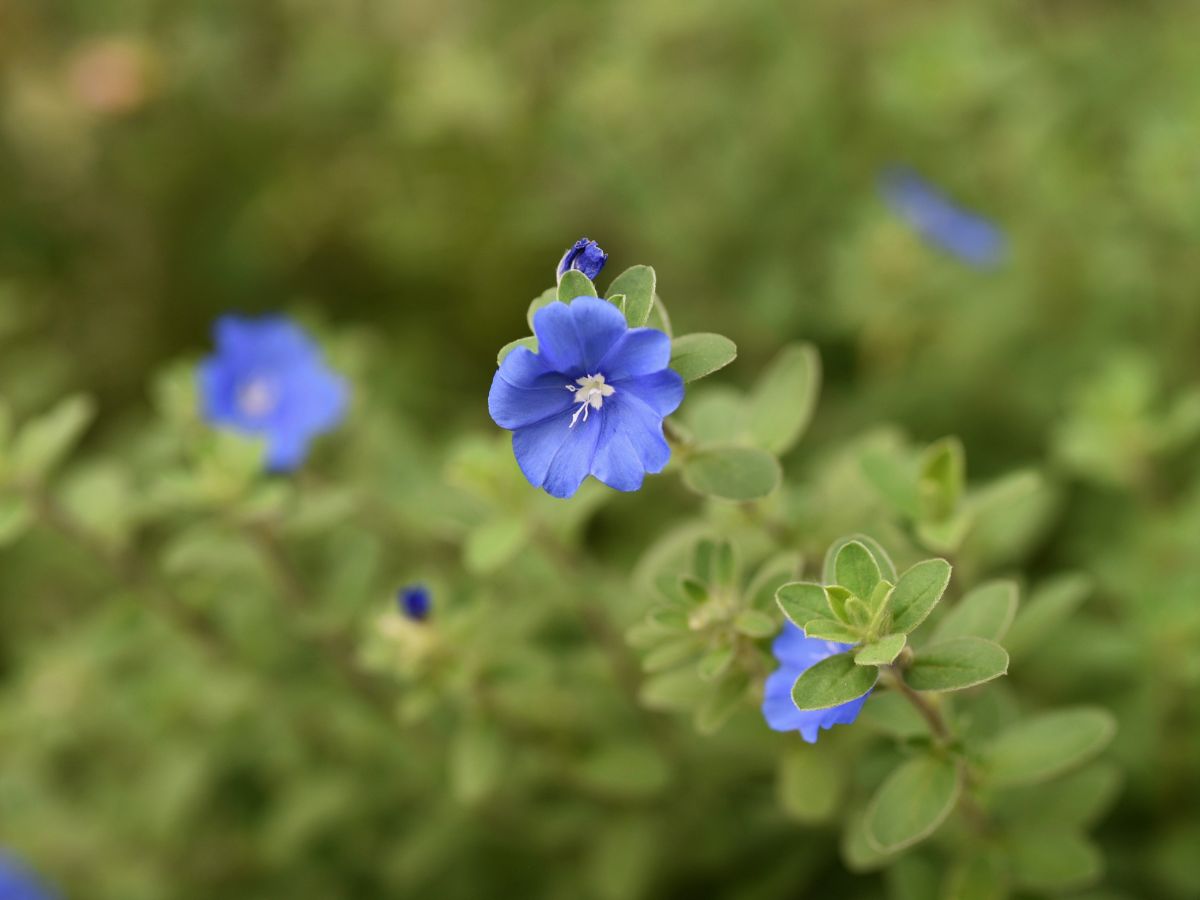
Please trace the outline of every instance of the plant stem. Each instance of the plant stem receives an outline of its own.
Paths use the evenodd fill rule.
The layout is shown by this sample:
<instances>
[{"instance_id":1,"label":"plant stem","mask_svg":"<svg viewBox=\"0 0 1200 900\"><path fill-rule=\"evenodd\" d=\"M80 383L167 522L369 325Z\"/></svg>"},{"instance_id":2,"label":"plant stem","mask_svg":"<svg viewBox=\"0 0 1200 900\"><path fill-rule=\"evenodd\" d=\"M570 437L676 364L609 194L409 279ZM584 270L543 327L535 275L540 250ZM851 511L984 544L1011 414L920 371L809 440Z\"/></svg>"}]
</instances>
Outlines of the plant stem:
<instances>
[{"instance_id":1,"label":"plant stem","mask_svg":"<svg viewBox=\"0 0 1200 900\"><path fill-rule=\"evenodd\" d=\"M908 685L899 669L891 668L892 678L889 685L908 700L927 723L935 739L940 743L944 745L950 742L952 735L939 710L926 700L923 696Z\"/></svg>"}]
</instances>

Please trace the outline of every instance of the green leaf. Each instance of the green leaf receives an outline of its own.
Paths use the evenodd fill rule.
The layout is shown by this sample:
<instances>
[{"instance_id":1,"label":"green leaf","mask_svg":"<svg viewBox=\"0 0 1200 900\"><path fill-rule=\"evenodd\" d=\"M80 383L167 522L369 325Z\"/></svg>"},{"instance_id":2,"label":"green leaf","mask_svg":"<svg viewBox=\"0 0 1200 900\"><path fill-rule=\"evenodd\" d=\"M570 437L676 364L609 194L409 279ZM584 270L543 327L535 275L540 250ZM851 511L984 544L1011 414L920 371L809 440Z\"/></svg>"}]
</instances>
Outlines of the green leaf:
<instances>
[{"instance_id":1,"label":"green leaf","mask_svg":"<svg viewBox=\"0 0 1200 900\"><path fill-rule=\"evenodd\" d=\"M35 478L43 477L68 455L93 419L96 411L94 400L84 395L73 395L61 401L45 413L25 423L14 439L11 456L12 467L19 475Z\"/></svg>"},{"instance_id":2,"label":"green leaf","mask_svg":"<svg viewBox=\"0 0 1200 900\"><path fill-rule=\"evenodd\" d=\"M892 621L893 630L909 633L922 623L939 601L949 582L951 571L951 565L944 559L931 559L914 564L900 576L891 595Z\"/></svg>"},{"instance_id":3,"label":"green leaf","mask_svg":"<svg viewBox=\"0 0 1200 900\"><path fill-rule=\"evenodd\" d=\"M570 269L562 275L559 281L556 294L557 299L565 303L582 296L593 297L598 297L599 295L592 281L580 271L575 269Z\"/></svg>"},{"instance_id":4,"label":"green leaf","mask_svg":"<svg viewBox=\"0 0 1200 900\"><path fill-rule=\"evenodd\" d=\"M1000 734L991 745L985 757L985 771L989 782L996 786L1011 786L1033 784L1048 780L1085 762L1097 754L1110 742L1116 731L1116 721L1108 711L1094 707L1078 707L1044 714L1018 723Z\"/></svg>"},{"instance_id":5,"label":"green leaf","mask_svg":"<svg viewBox=\"0 0 1200 900\"><path fill-rule=\"evenodd\" d=\"M656 281L656 275L653 268L645 265L635 265L617 276L609 286L606 296L611 301L615 295L625 294L623 309L629 327L634 328L646 325L653 304Z\"/></svg>"},{"instance_id":6,"label":"green leaf","mask_svg":"<svg viewBox=\"0 0 1200 900\"><path fill-rule=\"evenodd\" d=\"M737 346L729 339L721 335L709 333L694 333L675 338L672 342L672 352L669 366L687 382L691 382L711 374L730 364L737 356Z\"/></svg>"},{"instance_id":7,"label":"green leaf","mask_svg":"<svg viewBox=\"0 0 1200 900\"><path fill-rule=\"evenodd\" d=\"M909 461L899 458L894 451L872 450L862 456L860 463L864 475L882 497L900 514L908 519L916 519L920 517L921 504L916 473Z\"/></svg>"},{"instance_id":8,"label":"green leaf","mask_svg":"<svg viewBox=\"0 0 1200 900\"><path fill-rule=\"evenodd\" d=\"M585 788L612 796L634 799L652 797L661 791L669 781L671 774L662 757L653 745L634 740L618 738L619 742L607 744L588 754L578 764L573 773Z\"/></svg>"},{"instance_id":9,"label":"green leaf","mask_svg":"<svg viewBox=\"0 0 1200 900\"><path fill-rule=\"evenodd\" d=\"M772 493L780 482L782 475L778 460L764 451L749 447L727 446L706 448L687 456L684 461L683 478L685 484L698 493L735 501L747 501L760 499Z\"/></svg>"},{"instance_id":10,"label":"green leaf","mask_svg":"<svg viewBox=\"0 0 1200 900\"><path fill-rule=\"evenodd\" d=\"M861 639L861 635L846 624L827 618L820 618L806 623L803 629L807 637L824 640L855 644Z\"/></svg>"},{"instance_id":11,"label":"green leaf","mask_svg":"<svg viewBox=\"0 0 1200 900\"><path fill-rule=\"evenodd\" d=\"M957 801L961 788L957 768L952 760L923 756L908 760L892 772L876 793L867 808L864 821L867 839L880 853L892 853L915 844L928 837L947 819Z\"/></svg>"},{"instance_id":12,"label":"green leaf","mask_svg":"<svg viewBox=\"0 0 1200 900\"><path fill-rule=\"evenodd\" d=\"M773 602L779 589L798 576L802 568L803 559L798 553L786 552L769 559L760 566L744 592L745 600L751 608L767 611L773 608Z\"/></svg>"},{"instance_id":13,"label":"green leaf","mask_svg":"<svg viewBox=\"0 0 1200 900\"><path fill-rule=\"evenodd\" d=\"M797 707L802 710L828 709L862 697L874 686L879 673L874 668L857 666L849 652L828 657L802 673L793 686L792 697Z\"/></svg>"},{"instance_id":14,"label":"green leaf","mask_svg":"<svg viewBox=\"0 0 1200 900\"><path fill-rule=\"evenodd\" d=\"M965 689L988 681L1007 673L1009 660L1007 652L998 644L981 638L971 637L957 637L931 646L919 652L913 664L906 674L906 680L913 689L920 691L951 691Z\"/></svg>"},{"instance_id":15,"label":"green leaf","mask_svg":"<svg viewBox=\"0 0 1200 900\"><path fill-rule=\"evenodd\" d=\"M777 633L779 628L775 620L765 613L751 609L747 609L738 614L734 622L734 626L737 631L750 637L757 638L771 637Z\"/></svg>"},{"instance_id":16,"label":"green leaf","mask_svg":"<svg viewBox=\"0 0 1200 900\"><path fill-rule=\"evenodd\" d=\"M1005 644L1014 658L1025 655L1035 649L1043 641L1055 633L1059 626L1066 622L1092 591L1093 585L1091 578L1080 573L1070 573L1055 577L1038 586L1019 611L1013 623Z\"/></svg>"},{"instance_id":17,"label":"green leaf","mask_svg":"<svg viewBox=\"0 0 1200 900\"><path fill-rule=\"evenodd\" d=\"M464 564L469 571L476 573L486 573L495 571L514 558L527 543L529 534L526 524L521 518L507 516L493 520L475 528L470 532L464 546Z\"/></svg>"},{"instance_id":18,"label":"green leaf","mask_svg":"<svg viewBox=\"0 0 1200 900\"><path fill-rule=\"evenodd\" d=\"M835 561L838 553L845 544L856 541L864 546L870 551L883 578L894 584L897 580L898 574L895 566L888 553L878 541L865 534L853 534L838 539L831 544L825 556L823 564L823 579L826 584L836 584Z\"/></svg>"},{"instance_id":19,"label":"green leaf","mask_svg":"<svg viewBox=\"0 0 1200 900\"><path fill-rule=\"evenodd\" d=\"M643 669L647 672L657 672L673 668L686 661L695 657L700 651L695 637L690 634L684 637L674 638L659 645L644 657L642 663Z\"/></svg>"},{"instance_id":20,"label":"green leaf","mask_svg":"<svg viewBox=\"0 0 1200 900\"><path fill-rule=\"evenodd\" d=\"M489 724L482 722L470 724L460 732L451 748L449 769L452 794L459 802L470 805L480 801L490 793L499 780L503 766L503 748L498 734Z\"/></svg>"},{"instance_id":21,"label":"green leaf","mask_svg":"<svg viewBox=\"0 0 1200 900\"><path fill-rule=\"evenodd\" d=\"M535 315L539 310L558 300L557 288L549 288L531 302L527 311L527 321L531 332L534 328L534 319Z\"/></svg>"},{"instance_id":22,"label":"green leaf","mask_svg":"<svg viewBox=\"0 0 1200 900\"><path fill-rule=\"evenodd\" d=\"M831 820L838 810L845 786L846 770L837 756L818 744L799 746L784 754L779 761L777 788L780 805L792 819L808 824L814 824Z\"/></svg>"},{"instance_id":23,"label":"green leaf","mask_svg":"<svg viewBox=\"0 0 1200 900\"><path fill-rule=\"evenodd\" d=\"M854 595L865 600L871 597L881 578L879 570L874 558L866 546L857 541L851 541L842 546L835 559L835 583L846 588Z\"/></svg>"},{"instance_id":24,"label":"green leaf","mask_svg":"<svg viewBox=\"0 0 1200 900\"><path fill-rule=\"evenodd\" d=\"M848 623L851 619L847 606L853 595L846 588L836 585L830 585L825 588L825 593L828 609L837 620Z\"/></svg>"},{"instance_id":25,"label":"green leaf","mask_svg":"<svg viewBox=\"0 0 1200 900\"><path fill-rule=\"evenodd\" d=\"M963 448L959 439L951 437L937 441L925 450L920 461L918 489L920 502L921 519L928 521L944 521L953 515L962 497L965 480L965 464Z\"/></svg>"},{"instance_id":26,"label":"green leaf","mask_svg":"<svg viewBox=\"0 0 1200 900\"><path fill-rule=\"evenodd\" d=\"M804 628L806 623L826 616L828 609L825 590L821 585L805 582L792 582L779 588L776 594L776 602L787 618L799 628Z\"/></svg>"},{"instance_id":27,"label":"green leaf","mask_svg":"<svg viewBox=\"0 0 1200 900\"><path fill-rule=\"evenodd\" d=\"M649 709L663 711L680 711L689 709L702 700L710 689L709 685L697 678L694 669L687 667L664 672L647 679L643 682L638 694L640 702Z\"/></svg>"},{"instance_id":28,"label":"green leaf","mask_svg":"<svg viewBox=\"0 0 1200 900\"><path fill-rule=\"evenodd\" d=\"M669 337L673 337L673 331L671 321L667 310L660 297L656 293L654 300L646 325L666 333Z\"/></svg>"},{"instance_id":29,"label":"green leaf","mask_svg":"<svg viewBox=\"0 0 1200 900\"><path fill-rule=\"evenodd\" d=\"M758 445L775 454L781 454L793 447L803 434L812 418L820 386L820 360L816 349L809 343L789 345L774 359L751 393L749 401L749 419L751 435Z\"/></svg>"},{"instance_id":30,"label":"green leaf","mask_svg":"<svg viewBox=\"0 0 1200 900\"><path fill-rule=\"evenodd\" d=\"M716 690L703 701L696 711L694 718L695 727L701 734L710 735L716 733L743 703L750 684L748 673L731 671L717 683Z\"/></svg>"},{"instance_id":31,"label":"green leaf","mask_svg":"<svg viewBox=\"0 0 1200 900\"><path fill-rule=\"evenodd\" d=\"M31 523L33 518L27 502L23 497L16 495L0 495L0 547L4 547L21 537Z\"/></svg>"},{"instance_id":32,"label":"green leaf","mask_svg":"<svg viewBox=\"0 0 1200 900\"><path fill-rule=\"evenodd\" d=\"M1022 829L1013 836L1008 848L1013 879L1018 886L1029 890L1058 892L1083 887L1096 881L1103 872L1103 859L1097 848L1080 835L1057 829L1044 828L1033 830Z\"/></svg>"},{"instance_id":33,"label":"green leaf","mask_svg":"<svg viewBox=\"0 0 1200 900\"><path fill-rule=\"evenodd\" d=\"M727 671L734 658L734 651L732 647L725 647L713 651L705 655L698 664L698 673L700 678L706 681L711 681L719 677Z\"/></svg>"},{"instance_id":34,"label":"green leaf","mask_svg":"<svg viewBox=\"0 0 1200 900\"><path fill-rule=\"evenodd\" d=\"M1018 589L1015 582L1008 580L996 580L981 585L970 592L938 623L933 636L935 642L963 636L975 636L998 642L1002 640L1013 621L1018 605Z\"/></svg>"},{"instance_id":35,"label":"green leaf","mask_svg":"<svg viewBox=\"0 0 1200 900\"><path fill-rule=\"evenodd\" d=\"M870 644L865 645L857 650L854 657L856 665L865 666L873 666L888 665L892 663L904 648L907 642L907 636L902 633L888 635Z\"/></svg>"},{"instance_id":36,"label":"green leaf","mask_svg":"<svg viewBox=\"0 0 1200 900\"><path fill-rule=\"evenodd\" d=\"M1122 772L1117 766L1100 762L1090 765L1049 782L998 791L993 804L993 812L997 818L1015 823L1014 827L1025 827L1025 823L1035 823L1042 826L1051 825L1072 830L1090 827L1108 810L1120 790L1122 779Z\"/></svg>"},{"instance_id":37,"label":"green leaf","mask_svg":"<svg viewBox=\"0 0 1200 900\"><path fill-rule=\"evenodd\" d=\"M861 812L853 812L847 817L841 837L839 848L842 859L848 870L858 873L876 871L895 857L882 853L867 839L864 817Z\"/></svg>"},{"instance_id":38,"label":"green leaf","mask_svg":"<svg viewBox=\"0 0 1200 900\"><path fill-rule=\"evenodd\" d=\"M993 852L974 856L952 865L947 875L943 891L944 900L1005 900L1009 897L1008 878L1002 855Z\"/></svg>"},{"instance_id":39,"label":"green leaf","mask_svg":"<svg viewBox=\"0 0 1200 900\"><path fill-rule=\"evenodd\" d=\"M519 347L524 347L537 354L538 344L536 337L528 336L510 342L500 349L497 358L497 365L499 365L511 352Z\"/></svg>"}]
</instances>

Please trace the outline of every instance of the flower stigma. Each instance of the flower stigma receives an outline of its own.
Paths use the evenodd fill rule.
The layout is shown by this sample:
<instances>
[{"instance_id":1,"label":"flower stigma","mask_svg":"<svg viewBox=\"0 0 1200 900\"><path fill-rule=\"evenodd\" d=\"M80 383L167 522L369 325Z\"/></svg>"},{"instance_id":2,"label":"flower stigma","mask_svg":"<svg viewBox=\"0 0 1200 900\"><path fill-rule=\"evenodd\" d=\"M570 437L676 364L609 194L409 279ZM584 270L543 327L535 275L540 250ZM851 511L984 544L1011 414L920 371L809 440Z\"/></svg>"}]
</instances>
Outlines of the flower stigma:
<instances>
[{"instance_id":1,"label":"flower stigma","mask_svg":"<svg viewBox=\"0 0 1200 900\"><path fill-rule=\"evenodd\" d=\"M602 408L604 399L615 393L615 388L611 385L605 383L605 378L601 373L578 378L574 385L570 384L565 386L566 390L574 392L574 402L580 405L572 417L569 427L574 429L582 414L582 421L587 422L590 408L598 410Z\"/></svg>"},{"instance_id":2,"label":"flower stigma","mask_svg":"<svg viewBox=\"0 0 1200 900\"><path fill-rule=\"evenodd\" d=\"M260 375L249 379L238 387L236 397L237 408L247 417L256 419L269 415L276 408L279 399L277 389L271 379Z\"/></svg>"}]
</instances>

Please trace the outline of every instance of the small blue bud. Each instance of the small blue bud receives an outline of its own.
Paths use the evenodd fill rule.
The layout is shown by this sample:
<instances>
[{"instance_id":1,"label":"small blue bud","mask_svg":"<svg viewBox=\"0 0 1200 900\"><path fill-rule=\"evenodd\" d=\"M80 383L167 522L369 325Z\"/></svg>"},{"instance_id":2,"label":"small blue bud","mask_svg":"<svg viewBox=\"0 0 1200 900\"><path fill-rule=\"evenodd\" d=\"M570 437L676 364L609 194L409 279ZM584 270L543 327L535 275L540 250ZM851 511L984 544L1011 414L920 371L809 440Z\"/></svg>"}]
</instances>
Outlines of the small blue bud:
<instances>
[{"instance_id":1,"label":"small blue bud","mask_svg":"<svg viewBox=\"0 0 1200 900\"><path fill-rule=\"evenodd\" d=\"M566 251L559 264L557 274L559 280L570 269L578 270L591 280L595 279L606 263L608 256L595 242L585 237L580 239L570 248Z\"/></svg>"},{"instance_id":2,"label":"small blue bud","mask_svg":"<svg viewBox=\"0 0 1200 900\"><path fill-rule=\"evenodd\" d=\"M414 621L424 621L430 613L432 602L431 593L425 585L414 584L400 588L397 597L397 605L401 614Z\"/></svg>"},{"instance_id":3,"label":"small blue bud","mask_svg":"<svg viewBox=\"0 0 1200 900\"><path fill-rule=\"evenodd\" d=\"M1002 262L1006 253L1006 240L1003 231L991 221L957 205L942 192L908 168L892 166L880 175L880 189L886 203L927 241L957 257L969 265L981 268L994 267Z\"/></svg>"}]
</instances>

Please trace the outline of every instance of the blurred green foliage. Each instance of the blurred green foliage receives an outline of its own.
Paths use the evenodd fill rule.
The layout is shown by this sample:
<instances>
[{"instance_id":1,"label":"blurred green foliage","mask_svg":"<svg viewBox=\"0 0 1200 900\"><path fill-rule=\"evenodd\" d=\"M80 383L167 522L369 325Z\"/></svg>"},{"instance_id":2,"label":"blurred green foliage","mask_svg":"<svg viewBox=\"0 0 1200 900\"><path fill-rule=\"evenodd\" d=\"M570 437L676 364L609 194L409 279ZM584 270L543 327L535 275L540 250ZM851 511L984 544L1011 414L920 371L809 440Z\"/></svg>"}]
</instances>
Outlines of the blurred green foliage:
<instances>
[{"instance_id":1,"label":"blurred green foliage","mask_svg":"<svg viewBox=\"0 0 1200 900\"><path fill-rule=\"evenodd\" d=\"M1102 705L1119 720L1110 768L1082 769L1060 793L997 800L999 818L1042 803L1050 824L1090 825L1103 813L1074 800L1073 790L1115 803L1095 833L1108 865L1092 900L1200 894L1200 587L1197 387L1200 383L1200 66L1194 49L1200 10L1167 2L803 3L623 0L573 7L532 1L236 0L0 0L0 379L3 469L24 487L0 503L0 841L77 897L640 896L932 898L998 882L985 855L947 873L918 853L886 876L847 874L842 860L863 862L829 824L847 798L875 788L897 756L855 728L829 733L812 754L744 706L712 737L662 710L623 634L654 604L656 568L704 533L732 537L750 564L797 552L816 565L830 541L856 531L879 536L907 563L952 552L963 591L993 576L1016 576L1026 590L1009 638L1010 677L971 715L990 734L1023 709ZM822 392L804 442L783 458L790 487L754 508L700 502L673 478L652 479L641 495L616 497L594 484L567 505L532 492L485 414L497 347L526 333L525 311L569 242L584 234L601 241L615 268L652 261L678 331L729 334L740 360L689 395L681 419L696 434L719 433L785 343L811 340L822 357ZM294 483L259 479L254 448L213 434L195 420L189 371L218 312L300 309L356 388L353 416ZM902 159L1007 230L1012 252L999 271L980 273L926 246L878 200L875 173ZM387 625L391 591L416 577L434 584L439 623L433 634ZM1012 853L1054 882L1034 838Z\"/></svg>"}]
</instances>

